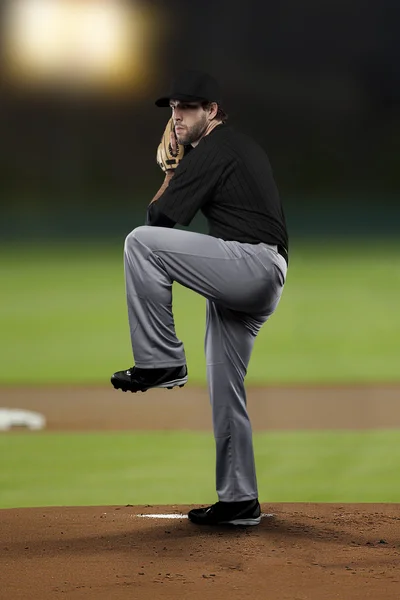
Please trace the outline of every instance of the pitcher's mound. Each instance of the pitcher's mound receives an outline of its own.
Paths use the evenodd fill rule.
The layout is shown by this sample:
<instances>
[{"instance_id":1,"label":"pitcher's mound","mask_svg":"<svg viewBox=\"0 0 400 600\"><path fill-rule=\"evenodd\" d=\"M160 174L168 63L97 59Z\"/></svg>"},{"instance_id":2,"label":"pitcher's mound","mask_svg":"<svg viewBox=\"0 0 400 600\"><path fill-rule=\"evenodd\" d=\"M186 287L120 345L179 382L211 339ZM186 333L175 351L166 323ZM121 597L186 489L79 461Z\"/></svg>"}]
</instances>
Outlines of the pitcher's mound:
<instances>
[{"instance_id":1,"label":"pitcher's mound","mask_svg":"<svg viewBox=\"0 0 400 600\"><path fill-rule=\"evenodd\" d=\"M264 516L259 526L246 529L201 527L191 524L186 517L189 506L66 507L0 510L1 528L0 553L0 598L10 600L70 598L74 600L152 599L217 599L330 600L334 598L357 600L374 599L397 600L400 596L400 505L300 504L263 504Z\"/></svg>"}]
</instances>

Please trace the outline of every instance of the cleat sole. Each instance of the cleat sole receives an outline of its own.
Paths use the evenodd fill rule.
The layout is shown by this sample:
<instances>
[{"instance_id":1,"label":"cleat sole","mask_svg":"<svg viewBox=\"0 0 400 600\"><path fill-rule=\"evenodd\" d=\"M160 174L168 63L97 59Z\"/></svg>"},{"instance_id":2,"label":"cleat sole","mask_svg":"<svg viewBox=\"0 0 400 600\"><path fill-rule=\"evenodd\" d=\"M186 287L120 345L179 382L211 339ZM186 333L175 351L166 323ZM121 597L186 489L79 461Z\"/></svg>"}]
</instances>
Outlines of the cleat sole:
<instances>
[{"instance_id":1,"label":"cleat sole","mask_svg":"<svg viewBox=\"0 0 400 600\"><path fill-rule=\"evenodd\" d=\"M119 390L126 392L130 391L131 393L144 392L148 391L150 389L160 389L165 388L170 390L176 387L182 388L187 382L188 377L172 382L167 382L173 385L162 384L157 386L153 386L152 388L148 388L136 390L131 389L123 386L117 382L112 382L114 389Z\"/></svg>"},{"instance_id":2,"label":"cleat sole","mask_svg":"<svg viewBox=\"0 0 400 600\"><path fill-rule=\"evenodd\" d=\"M255 526L261 523L261 517L253 517L255 518L239 519L234 519L230 521L222 522L219 523L222 525L240 526L239 527Z\"/></svg>"}]
</instances>

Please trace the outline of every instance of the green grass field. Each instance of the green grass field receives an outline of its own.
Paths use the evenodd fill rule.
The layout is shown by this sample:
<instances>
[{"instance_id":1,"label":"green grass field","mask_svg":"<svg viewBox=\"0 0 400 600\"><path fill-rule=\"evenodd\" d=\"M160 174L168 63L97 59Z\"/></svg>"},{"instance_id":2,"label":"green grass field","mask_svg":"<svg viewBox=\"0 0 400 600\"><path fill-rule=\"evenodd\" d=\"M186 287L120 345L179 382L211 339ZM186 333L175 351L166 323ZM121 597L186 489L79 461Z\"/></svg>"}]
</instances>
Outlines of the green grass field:
<instances>
[{"instance_id":1,"label":"green grass field","mask_svg":"<svg viewBox=\"0 0 400 600\"><path fill-rule=\"evenodd\" d=\"M210 434L191 432L126 433L52 434L28 434L5 435L0 437L0 453L4 458L0 475L0 508L30 506L69 505L180 504L214 502L214 442ZM255 434L254 438L259 485L260 500L264 502L400 502L400 485L398 475L400 460L400 431L380 431L348 432L296 432Z\"/></svg>"},{"instance_id":2,"label":"green grass field","mask_svg":"<svg viewBox=\"0 0 400 600\"><path fill-rule=\"evenodd\" d=\"M400 381L398 358L400 353L400 244L359 242L353 245L340 241L310 244L293 241L288 279L280 306L257 338L247 380L249 384L275 383L358 382ZM82 244L53 246L2 246L0 253L1 301L0 324L0 385L64 383L108 384L111 372L133 365L126 314L121 240L117 245ZM191 383L205 384L205 362L203 354L203 342L205 319L205 300L177 284L174 288L174 305L177 333L185 344Z\"/></svg>"},{"instance_id":3,"label":"green grass field","mask_svg":"<svg viewBox=\"0 0 400 600\"><path fill-rule=\"evenodd\" d=\"M247 384L345 383L399 382L400 328L400 244L384 242L348 244L338 240L311 244L293 241L288 280L280 306L257 339L247 378ZM0 385L94 384L108 385L111 372L133 365L126 315L121 241L116 245L84 244L3 246L0 250L1 305L0 318ZM0 474L0 507L58 505L192 503L214 501L214 444L211 434L179 432L156 433L8 434L0 435L0 452L3 459ZM255 445L261 501L400 502L400 486L397 475L400 467L400 431L343 433L330 431L255 434ZM205 300L178 285L174 289L174 307L177 332L185 344L191 383L205 384L205 362L203 354Z\"/></svg>"}]
</instances>

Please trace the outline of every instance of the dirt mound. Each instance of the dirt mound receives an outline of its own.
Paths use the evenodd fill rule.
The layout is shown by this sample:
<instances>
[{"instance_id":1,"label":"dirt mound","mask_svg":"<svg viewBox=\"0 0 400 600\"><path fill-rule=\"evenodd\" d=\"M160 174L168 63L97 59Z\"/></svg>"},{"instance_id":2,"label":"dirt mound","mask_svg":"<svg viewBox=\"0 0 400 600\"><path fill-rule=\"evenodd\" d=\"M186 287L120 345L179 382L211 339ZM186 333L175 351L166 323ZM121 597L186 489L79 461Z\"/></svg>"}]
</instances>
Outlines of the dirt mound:
<instances>
[{"instance_id":1,"label":"dirt mound","mask_svg":"<svg viewBox=\"0 0 400 600\"><path fill-rule=\"evenodd\" d=\"M272 504L262 506L265 515L258 527L245 529L197 527L184 518L189 506L68 507L0 510L1 528L0 557L1 580L0 598L5 600L65 598L106 600L123 599L218 599L227 597L231 600L258 599L290 600L343 598L355 600L376 599L397 600L400 596L400 505ZM178 518L158 518L141 515L172 515Z\"/></svg>"}]
</instances>

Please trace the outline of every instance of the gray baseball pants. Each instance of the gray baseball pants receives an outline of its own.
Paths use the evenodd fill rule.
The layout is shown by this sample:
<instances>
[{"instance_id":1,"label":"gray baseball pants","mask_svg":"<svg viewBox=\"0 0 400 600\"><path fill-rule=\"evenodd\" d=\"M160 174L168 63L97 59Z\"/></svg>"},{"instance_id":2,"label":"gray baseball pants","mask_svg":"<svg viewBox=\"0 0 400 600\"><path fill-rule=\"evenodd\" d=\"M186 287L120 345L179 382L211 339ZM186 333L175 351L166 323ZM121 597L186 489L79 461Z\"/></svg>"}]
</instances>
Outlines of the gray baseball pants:
<instances>
[{"instance_id":1,"label":"gray baseball pants","mask_svg":"<svg viewBox=\"0 0 400 600\"><path fill-rule=\"evenodd\" d=\"M180 366L186 362L183 344L176 335L172 310L172 283L175 281L207 298L205 347L208 386L212 410L214 435L216 443L216 487L219 500L225 502L243 501L258 497L251 427L246 405L244 381L255 338L262 325L276 309L284 286L287 268L285 260L276 251L276 247L261 243L257 245L223 240L206 235L169 228L143 226L135 229L127 237L125 243L125 275L130 332L135 365L141 368L159 368Z\"/></svg>"}]
</instances>

